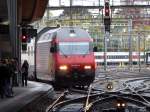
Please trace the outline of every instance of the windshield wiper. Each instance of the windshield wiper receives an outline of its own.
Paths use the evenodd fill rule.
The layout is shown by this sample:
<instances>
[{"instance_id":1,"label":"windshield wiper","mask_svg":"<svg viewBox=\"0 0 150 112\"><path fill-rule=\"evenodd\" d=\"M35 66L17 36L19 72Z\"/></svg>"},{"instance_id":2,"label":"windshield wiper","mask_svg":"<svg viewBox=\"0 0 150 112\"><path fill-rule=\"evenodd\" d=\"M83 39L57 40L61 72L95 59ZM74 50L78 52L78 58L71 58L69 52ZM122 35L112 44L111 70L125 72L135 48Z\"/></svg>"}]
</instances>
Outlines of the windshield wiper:
<instances>
[{"instance_id":1,"label":"windshield wiper","mask_svg":"<svg viewBox=\"0 0 150 112\"><path fill-rule=\"evenodd\" d=\"M63 55L64 56L67 58L67 55L61 50L59 50Z\"/></svg>"},{"instance_id":2,"label":"windshield wiper","mask_svg":"<svg viewBox=\"0 0 150 112\"><path fill-rule=\"evenodd\" d=\"M83 55L84 58L89 52L89 50L87 50Z\"/></svg>"}]
</instances>

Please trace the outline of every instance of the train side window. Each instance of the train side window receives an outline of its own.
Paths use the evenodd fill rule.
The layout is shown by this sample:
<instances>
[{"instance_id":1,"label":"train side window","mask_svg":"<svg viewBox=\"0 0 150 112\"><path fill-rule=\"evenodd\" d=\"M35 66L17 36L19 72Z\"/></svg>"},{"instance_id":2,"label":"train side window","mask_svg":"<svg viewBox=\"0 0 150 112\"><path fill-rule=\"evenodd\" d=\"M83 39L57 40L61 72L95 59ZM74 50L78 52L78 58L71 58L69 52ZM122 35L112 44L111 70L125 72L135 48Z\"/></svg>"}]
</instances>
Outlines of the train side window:
<instances>
[{"instance_id":1,"label":"train side window","mask_svg":"<svg viewBox=\"0 0 150 112\"><path fill-rule=\"evenodd\" d=\"M129 58L127 57L129 56L125 56L125 59Z\"/></svg>"}]
</instances>

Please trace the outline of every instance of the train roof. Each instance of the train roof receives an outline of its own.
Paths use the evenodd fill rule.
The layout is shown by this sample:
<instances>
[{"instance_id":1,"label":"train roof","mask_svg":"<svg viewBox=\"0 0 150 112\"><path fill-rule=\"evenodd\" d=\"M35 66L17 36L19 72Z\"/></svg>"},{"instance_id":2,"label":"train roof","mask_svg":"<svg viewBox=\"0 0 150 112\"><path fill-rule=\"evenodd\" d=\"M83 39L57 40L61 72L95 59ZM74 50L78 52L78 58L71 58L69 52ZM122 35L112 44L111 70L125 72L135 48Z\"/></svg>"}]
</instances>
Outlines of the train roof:
<instances>
[{"instance_id":1,"label":"train roof","mask_svg":"<svg viewBox=\"0 0 150 112\"><path fill-rule=\"evenodd\" d=\"M91 38L88 32L78 27L61 27L59 28L58 28L46 31L46 32L41 35L38 42L42 42L51 41L52 37L56 36L59 40L69 38L89 38L90 39Z\"/></svg>"},{"instance_id":2,"label":"train roof","mask_svg":"<svg viewBox=\"0 0 150 112\"><path fill-rule=\"evenodd\" d=\"M70 37L75 38L91 38L88 32L78 27L64 27L60 29L57 31L57 36L59 39L70 38Z\"/></svg>"}]
</instances>

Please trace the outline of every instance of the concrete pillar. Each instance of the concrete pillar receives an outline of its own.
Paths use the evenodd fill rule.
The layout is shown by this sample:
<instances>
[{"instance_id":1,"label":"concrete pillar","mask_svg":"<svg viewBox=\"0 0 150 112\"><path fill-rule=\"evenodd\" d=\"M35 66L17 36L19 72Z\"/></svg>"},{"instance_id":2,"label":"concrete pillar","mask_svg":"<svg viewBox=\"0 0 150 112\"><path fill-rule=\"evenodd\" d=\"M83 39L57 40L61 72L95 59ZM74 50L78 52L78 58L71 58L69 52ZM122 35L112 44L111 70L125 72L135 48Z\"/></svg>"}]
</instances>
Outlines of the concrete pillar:
<instances>
[{"instance_id":1,"label":"concrete pillar","mask_svg":"<svg viewBox=\"0 0 150 112\"><path fill-rule=\"evenodd\" d=\"M17 27L17 0L7 0L8 11L8 15L9 27L9 31L11 43L12 49L12 56L18 58L17 52L18 54L17 50L18 52L17 43L17 36L18 36L17 32L18 34L17 30L18 32Z\"/></svg>"},{"instance_id":2,"label":"concrete pillar","mask_svg":"<svg viewBox=\"0 0 150 112\"><path fill-rule=\"evenodd\" d=\"M20 5L20 1L16 0L7 0L8 13L9 29L9 34L11 43L12 51L12 56L13 58L17 58L18 60L18 67L19 71L21 67L21 37L20 39L21 32L20 27L17 25L21 22L21 18L17 18L22 16L21 15L20 13L18 17L18 13L22 12L20 11L21 7L18 9L18 2ZM21 83L21 76L20 72L19 72L17 76L17 82L18 84ZM21 12L18 12L19 11Z\"/></svg>"}]
</instances>

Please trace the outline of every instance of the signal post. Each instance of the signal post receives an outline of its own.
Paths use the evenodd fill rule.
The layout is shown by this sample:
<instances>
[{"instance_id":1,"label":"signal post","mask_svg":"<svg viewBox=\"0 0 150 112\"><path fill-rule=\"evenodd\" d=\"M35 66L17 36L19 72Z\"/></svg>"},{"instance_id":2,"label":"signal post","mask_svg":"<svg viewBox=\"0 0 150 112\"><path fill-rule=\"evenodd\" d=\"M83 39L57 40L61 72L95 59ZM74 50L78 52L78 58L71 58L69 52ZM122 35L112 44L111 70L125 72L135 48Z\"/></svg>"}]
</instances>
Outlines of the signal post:
<instances>
[{"instance_id":1,"label":"signal post","mask_svg":"<svg viewBox=\"0 0 150 112\"><path fill-rule=\"evenodd\" d=\"M30 26L23 26L22 29L21 44L22 44L22 51L25 52L27 51L27 44L30 43L31 39L31 38L35 37L36 39L37 33L37 29L34 29Z\"/></svg>"},{"instance_id":2,"label":"signal post","mask_svg":"<svg viewBox=\"0 0 150 112\"><path fill-rule=\"evenodd\" d=\"M110 33L111 18L110 15L110 7L109 0L105 0L104 7L104 26L105 30L104 43L104 69L106 72L107 68L107 39L109 39Z\"/></svg>"}]
</instances>

